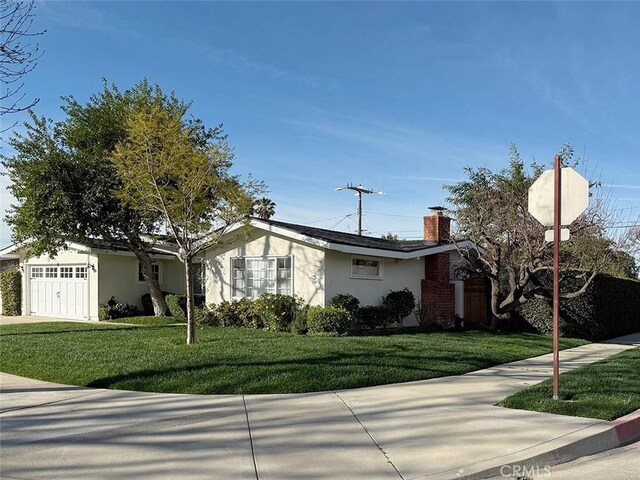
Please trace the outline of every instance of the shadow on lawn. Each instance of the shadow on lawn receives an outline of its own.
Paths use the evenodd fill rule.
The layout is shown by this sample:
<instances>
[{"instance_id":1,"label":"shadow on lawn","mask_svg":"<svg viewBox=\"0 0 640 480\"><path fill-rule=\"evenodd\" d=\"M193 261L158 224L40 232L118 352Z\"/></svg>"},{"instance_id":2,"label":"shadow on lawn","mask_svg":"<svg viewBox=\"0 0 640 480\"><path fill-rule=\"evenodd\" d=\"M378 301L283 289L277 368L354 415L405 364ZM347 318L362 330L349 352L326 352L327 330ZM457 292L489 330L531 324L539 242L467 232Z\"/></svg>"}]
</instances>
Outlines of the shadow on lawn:
<instances>
[{"instance_id":1,"label":"shadow on lawn","mask_svg":"<svg viewBox=\"0 0 640 480\"><path fill-rule=\"evenodd\" d=\"M461 374L497 365L497 361L484 357L452 355L439 357L434 365L426 363L415 365L415 359L406 355L385 355L383 363L366 361L366 357L358 354L337 354L312 358L251 362L235 362L213 363L161 369L148 369L97 379L86 384L88 388L120 388L153 391L154 383L175 379L185 386L184 390L170 390L174 393L232 394L247 393L277 393L301 393L317 391L360 387L421 380ZM237 369L237 383L222 383L214 379L219 376L219 370ZM314 378L303 382L303 388L286 388L291 385L281 380L284 375L292 378L307 377L313 374ZM285 388L264 388L267 377L272 378L279 385ZM184 376L193 377L193 383L185 382ZM318 374L327 374L327 380L319 379ZM202 389L188 387L204 385L209 388ZM381 374L381 370L389 371L389 375ZM354 380L354 368L357 374ZM244 390L241 386L250 386ZM371 375L376 378L373 382ZM313 367L320 367L319 371Z\"/></svg>"}]
</instances>

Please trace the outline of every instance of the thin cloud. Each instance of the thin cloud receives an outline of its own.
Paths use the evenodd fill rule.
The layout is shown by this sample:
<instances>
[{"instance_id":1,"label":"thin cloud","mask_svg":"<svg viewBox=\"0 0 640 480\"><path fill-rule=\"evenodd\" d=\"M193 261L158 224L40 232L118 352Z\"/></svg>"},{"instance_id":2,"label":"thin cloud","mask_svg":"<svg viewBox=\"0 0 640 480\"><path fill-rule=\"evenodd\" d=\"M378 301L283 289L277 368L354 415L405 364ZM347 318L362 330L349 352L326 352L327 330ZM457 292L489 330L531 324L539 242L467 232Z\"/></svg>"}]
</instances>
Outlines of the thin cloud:
<instances>
[{"instance_id":1,"label":"thin cloud","mask_svg":"<svg viewBox=\"0 0 640 480\"><path fill-rule=\"evenodd\" d=\"M630 189L640 189L640 185L635 185L615 184L606 184L608 185L603 185L607 188Z\"/></svg>"}]
</instances>

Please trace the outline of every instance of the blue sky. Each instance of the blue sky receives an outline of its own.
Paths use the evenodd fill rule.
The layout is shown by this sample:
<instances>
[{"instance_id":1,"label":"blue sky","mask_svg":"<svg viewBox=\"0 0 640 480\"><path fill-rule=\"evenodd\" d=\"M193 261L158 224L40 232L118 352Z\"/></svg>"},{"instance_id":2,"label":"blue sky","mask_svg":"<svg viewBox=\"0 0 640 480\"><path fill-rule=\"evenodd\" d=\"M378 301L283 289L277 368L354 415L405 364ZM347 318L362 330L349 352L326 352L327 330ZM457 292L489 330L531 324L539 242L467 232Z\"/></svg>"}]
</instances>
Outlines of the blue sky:
<instances>
[{"instance_id":1,"label":"blue sky","mask_svg":"<svg viewBox=\"0 0 640 480\"><path fill-rule=\"evenodd\" d=\"M626 219L637 219L640 208L640 61L640 3L587 2L549 3L428 3L376 3L52 2L39 2L36 25L48 31L39 41L45 55L26 81L27 94L41 98L35 112L60 120L60 96L71 94L81 101L100 89L102 76L124 89L145 77L193 103L192 113L212 126L222 122L236 151L235 173L252 175L265 181L277 206L276 219L350 231L356 230L356 217L343 218L357 209L351 192L334 192L336 187L353 181L385 192L386 196L365 196L364 227L375 237L391 231L408 238L421 236L421 218L430 206L444 203L446 196L441 184L464 178L464 166L501 168L507 165L509 144L516 143L525 159L549 163L562 144L569 142L586 161L582 169L591 179L602 181L617 210ZM0 226L0 245L10 241L9 229L3 222ZM3 177L0 192L3 208L10 202Z\"/></svg>"}]
</instances>

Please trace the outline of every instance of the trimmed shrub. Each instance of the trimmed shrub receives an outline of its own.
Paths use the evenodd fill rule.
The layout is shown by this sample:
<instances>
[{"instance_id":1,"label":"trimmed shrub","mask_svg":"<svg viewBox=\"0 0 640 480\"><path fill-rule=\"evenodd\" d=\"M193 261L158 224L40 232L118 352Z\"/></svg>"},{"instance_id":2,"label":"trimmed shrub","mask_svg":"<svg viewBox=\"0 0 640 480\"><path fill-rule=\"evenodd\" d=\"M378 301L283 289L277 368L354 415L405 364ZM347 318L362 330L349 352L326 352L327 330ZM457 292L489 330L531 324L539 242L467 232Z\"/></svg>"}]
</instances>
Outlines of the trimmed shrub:
<instances>
[{"instance_id":1,"label":"trimmed shrub","mask_svg":"<svg viewBox=\"0 0 640 480\"><path fill-rule=\"evenodd\" d=\"M353 329L353 319L347 310L338 307L330 306L325 307L313 306L308 308L306 319L307 328L309 334L345 334Z\"/></svg>"},{"instance_id":2,"label":"trimmed shrub","mask_svg":"<svg viewBox=\"0 0 640 480\"><path fill-rule=\"evenodd\" d=\"M352 295L348 294L340 294L336 295L330 300L328 305L344 309L350 313L353 319L357 319L359 315L360 305L359 299Z\"/></svg>"},{"instance_id":3,"label":"trimmed shrub","mask_svg":"<svg viewBox=\"0 0 640 480\"><path fill-rule=\"evenodd\" d=\"M307 323L307 318L308 314L309 306L305 306L297 311L294 319L291 325L291 332L296 334L303 335L308 332Z\"/></svg>"},{"instance_id":4,"label":"trimmed shrub","mask_svg":"<svg viewBox=\"0 0 640 480\"><path fill-rule=\"evenodd\" d=\"M594 342L640 331L640 282L633 280L617 278L602 274L596 276L585 293L575 298L561 300L560 305L559 334L563 336L586 339ZM551 300L539 299L532 299L518 309L511 320L515 322L524 321L538 333L553 333ZM575 278L566 278L561 281L561 291L571 291L580 286ZM543 284L550 285L551 275L540 277Z\"/></svg>"},{"instance_id":5,"label":"trimmed shrub","mask_svg":"<svg viewBox=\"0 0 640 480\"><path fill-rule=\"evenodd\" d=\"M13 316L17 316L21 315L21 281L22 275L20 270L15 268L11 268L0 273L0 291L2 302L2 315Z\"/></svg>"},{"instance_id":6,"label":"trimmed shrub","mask_svg":"<svg viewBox=\"0 0 640 480\"><path fill-rule=\"evenodd\" d=\"M172 294L168 294L165 298L171 316L182 318L186 318L186 305L187 301L185 295Z\"/></svg>"},{"instance_id":7,"label":"trimmed shrub","mask_svg":"<svg viewBox=\"0 0 640 480\"><path fill-rule=\"evenodd\" d=\"M264 324L266 329L273 331L289 332L297 312L302 306L304 302L300 297L288 295L263 293L255 302L256 310Z\"/></svg>"},{"instance_id":8,"label":"trimmed shrub","mask_svg":"<svg viewBox=\"0 0 640 480\"><path fill-rule=\"evenodd\" d=\"M359 313L358 323L361 328L367 328L372 330L376 328L389 326L390 318L390 313L388 307L385 305L381 305L377 306L366 306L360 308Z\"/></svg>"},{"instance_id":9,"label":"trimmed shrub","mask_svg":"<svg viewBox=\"0 0 640 480\"><path fill-rule=\"evenodd\" d=\"M238 300L234 300L230 302L224 301L218 305L211 305L211 310L216 319L215 321L217 325L224 326L239 327L256 328L256 329L264 327L263 321L257 311L256 303L250 299L243 298Z\"/></svg>"},{"instance_id":10,"label":"trimmed shrub","mask_svg":"<svg viewBox=\"0 0 640 480\"><path fill-rule=\"evenodd\" d=\"M411 314L416 306L415 297L409 289L405 287L404 289L395 291L390 291L383 299L382 303L388 308L390 320L396 323L399 328L402 324L404 318Z\"/></svg>"},{"instance_id":11,"label":"trimmed shrub","mask_svg":"<svg viewBox=\"0 0 640 480\"><path fill-rule=\"evenodd\" d=\"M194 307L194 320L197 326L219 326L218 320L214 312L206 306L199 305Z\"/></svg>"},{"instance_id":12,"label":"trimmed shrub","mask_svg":"<svg viewBox=\"0 0 640 480\"><path fill-rule=\"evenodd\" d=\"M152 302L150 293L145 293L141 298L142 310L144 315L151 316L155 314L153 307L153 303ZM171 294L170 292L162 291L162 295L166 298L166 296Z\"/></svg>"},{"instance_id":13,"label":"trimmed shrub","mask_svg":"<svg viewBox=\"0 0 640 480\"><path fill-rule=\"evenodd\" d=\"M137 307L126 302L119 302L112 296L110 300L105 304L99 306L99 313L98 317L100 321L104 321L114 319L130 317L138 315Z\"/></svg>"}]
</instances>

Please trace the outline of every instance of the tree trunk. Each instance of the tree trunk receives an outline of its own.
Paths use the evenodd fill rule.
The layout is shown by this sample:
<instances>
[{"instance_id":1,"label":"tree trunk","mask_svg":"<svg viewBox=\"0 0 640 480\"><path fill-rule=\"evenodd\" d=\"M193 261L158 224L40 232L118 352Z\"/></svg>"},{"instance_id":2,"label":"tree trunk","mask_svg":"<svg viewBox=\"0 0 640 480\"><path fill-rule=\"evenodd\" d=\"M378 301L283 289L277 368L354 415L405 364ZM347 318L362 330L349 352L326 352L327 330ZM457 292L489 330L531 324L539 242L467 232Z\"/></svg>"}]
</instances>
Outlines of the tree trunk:
<instances>
[{"instance_id":1,"label":"tree trunk","mask_svg":"<svg viewBox=\"0 0 640 480\"><path fill-rule=\"evenodd\" d=\"M168 308L158 280L155 277L152 270L152 262L150 256L144 249L134 248L133 250L140 263L141 269L149 290L154 311L154 316L162 316L166 315Z\"/></svg>"},{"instance_id":2,"label":"tree trunk","mask_svg":"<svg viewBox=\"0 0 640 480\"><path fill-rule=\"evenodd\" d=\"M194 312L193 286L191 277L192 265L192 258L188 256L184 259L185 271L186 298L187 322L187 344L196 344L196 337Z\"/></svg>"}]
</instances>

